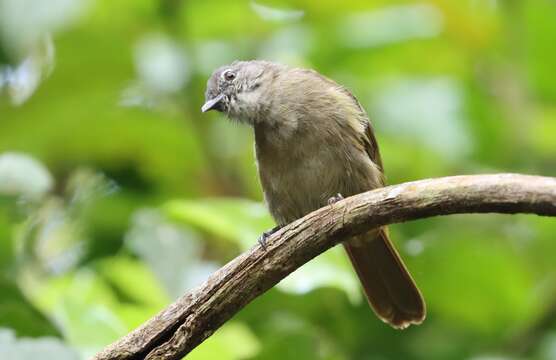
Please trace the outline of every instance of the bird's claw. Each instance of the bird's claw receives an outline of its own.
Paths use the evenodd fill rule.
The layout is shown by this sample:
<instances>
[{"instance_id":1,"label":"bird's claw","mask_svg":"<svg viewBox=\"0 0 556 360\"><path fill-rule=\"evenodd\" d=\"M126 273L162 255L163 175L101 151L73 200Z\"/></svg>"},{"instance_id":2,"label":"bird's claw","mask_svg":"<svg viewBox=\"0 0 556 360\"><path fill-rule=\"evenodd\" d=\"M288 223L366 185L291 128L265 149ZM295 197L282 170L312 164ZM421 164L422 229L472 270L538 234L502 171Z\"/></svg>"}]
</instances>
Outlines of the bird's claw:
<instances>
[{"instance_id":1,"label":"bird's claw","mask_svg":"<svg viewBox=\"0 0 556 360\"><path fill-rule=\"evenodd\" d=\"M328 200L328 205L332 205L337 202L344 199L344 197L339 193L334 196L330 197Z\"/></svg>"},{"instance_id":2,"label":"bird's claw","mask_svg":"<svg viewBox=\"0 0 556 360\"><path fill-rule=\"evenodd\" d=\"M267 232L264 232L259 236L258 241L259 245L264 249L262 250L266 250L266 239L267 239L269 235L268 236Z\"/></svg>"},{"instance_id":3,"label":"bird's claw","mask_svg":"<svg viewBox=\"0 0 556 360\"><path fill-rule=\"evenodd\" d=\"M258 242L263 249L266 250L267 248L266 239L269 237L281 228L280 226L277 226L273 228L264 232L259 236L258 241Z\"/></svg>"}]
</instances>

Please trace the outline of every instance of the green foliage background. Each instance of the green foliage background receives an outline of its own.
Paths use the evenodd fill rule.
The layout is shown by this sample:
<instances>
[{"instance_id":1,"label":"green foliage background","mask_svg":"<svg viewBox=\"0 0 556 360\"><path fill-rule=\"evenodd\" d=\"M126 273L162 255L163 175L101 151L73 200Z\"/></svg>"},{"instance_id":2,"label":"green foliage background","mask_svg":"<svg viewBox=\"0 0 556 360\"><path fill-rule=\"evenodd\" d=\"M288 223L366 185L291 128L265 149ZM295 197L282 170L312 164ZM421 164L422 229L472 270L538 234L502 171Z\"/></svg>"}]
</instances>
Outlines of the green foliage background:
<instances>
[{"instance_id":1,"label":"green foliage background","mask_svg":"<svg viewBox=\"0 0 556 360\"><path fill-rule=\"evenodd\" d=\"M237 59L263 58L313 68L350 88L368 111L377 130L389 183L458 174L514 172L556 176L556 2L551 0L295 1L78 0L72 1L0 0L0 359L84 359L134 328L237 254L255 244L259 233L273 225L263 205L253 160L251 130L227 122L220 114L200 114L206 80L214 68ZM556 221L530 216L469 215L422 220L392 227L393 238L427 298L429 315L425 324L398 333L377 320L362 299L354 274L339 247L323 254L248 306L187 358L197 359L556 359Z\"/></svg>"}]
</instances>

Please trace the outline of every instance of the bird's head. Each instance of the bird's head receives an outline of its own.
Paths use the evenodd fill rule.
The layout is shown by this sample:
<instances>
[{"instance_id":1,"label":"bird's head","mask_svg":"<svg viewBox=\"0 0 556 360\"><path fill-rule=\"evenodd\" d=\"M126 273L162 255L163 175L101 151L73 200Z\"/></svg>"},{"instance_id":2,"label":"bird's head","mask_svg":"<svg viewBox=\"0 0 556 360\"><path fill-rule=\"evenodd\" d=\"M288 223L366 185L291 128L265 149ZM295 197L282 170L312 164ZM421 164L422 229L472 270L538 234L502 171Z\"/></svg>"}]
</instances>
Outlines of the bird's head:
<instances>
[{"instance_id":1,"label":"bird's head","mask_svg":"<svg viewBox=\"0 0 556 360\"><path fill-rule=\"evenodd\" d=\"M214 71L207 83L207 87L205 95L206 101L201 110L204 112L214 110L225 113L229 118L243 122L254 124L264 113L270 102L270 91L273 80L276 75L283 66L265 61L236 61L229 65L223 66Z\"/></svg>"}]
</instances>

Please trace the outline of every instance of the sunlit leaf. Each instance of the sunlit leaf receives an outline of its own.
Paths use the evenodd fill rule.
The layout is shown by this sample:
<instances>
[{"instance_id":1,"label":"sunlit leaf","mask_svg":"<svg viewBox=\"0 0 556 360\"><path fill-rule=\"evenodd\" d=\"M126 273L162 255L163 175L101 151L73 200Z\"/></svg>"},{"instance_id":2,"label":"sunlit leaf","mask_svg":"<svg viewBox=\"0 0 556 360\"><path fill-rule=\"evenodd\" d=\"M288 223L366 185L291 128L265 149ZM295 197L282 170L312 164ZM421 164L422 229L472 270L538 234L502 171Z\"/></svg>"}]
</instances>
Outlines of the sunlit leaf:
<instances>
[{"instance_id":1,"label":"sunlit leaf","mask_svg":"<svg viewBox=\"0 0 556 360\"><path fill-rule=\"evenodd\" d=\"M232 321L227 323L213 335L192 352L187 358L195 360L211 360L216 358L224 360L236 360L251 358L261 350L261 345L257 338L248 327L241 323Z\"/></svg>"},{"instance_id":2,"label":"sunlit leaf","mask_svg":"<svg viewBox=\"0 0 556 360\"><path fill-rule=\"evenodd\" d=\"M263 204L241 199L203 199L198 201L192 200L174 200L164 205L163 209L171 218L197 228L207 233L235 242L244 249L254 246L260 234L264 231L268 230L274 226L273 222Z\"/></svg>"},{"instance_id":3,"label":"sunlit leaf","mask_svg":"<svg viewBox=\"0 0 556 360\"><path fill-rule=\"evenodd\" d=\"M52 188L54 184L52 176L43 164L27 154L19 153L4 153L0 155L0 195L5 195L22 196L32 198L40 197Z\"/></svg>"}]
</instances>

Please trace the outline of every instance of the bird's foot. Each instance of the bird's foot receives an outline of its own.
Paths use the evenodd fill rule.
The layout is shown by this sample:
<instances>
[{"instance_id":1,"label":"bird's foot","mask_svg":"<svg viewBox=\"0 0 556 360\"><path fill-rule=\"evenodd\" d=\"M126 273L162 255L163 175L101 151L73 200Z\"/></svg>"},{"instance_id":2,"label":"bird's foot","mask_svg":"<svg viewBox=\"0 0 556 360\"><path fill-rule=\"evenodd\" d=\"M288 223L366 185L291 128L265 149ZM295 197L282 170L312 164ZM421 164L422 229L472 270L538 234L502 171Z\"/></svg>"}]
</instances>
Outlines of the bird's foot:
<instances>
[{"instance_id":1,"label":"bird's foot","mask_svg":"<svg viewBox=\"0 0 556 360\"><path fill-rule=\"evenodd\" d=\"M334 196L330 197L328 200L328 205L332 205L337 202L344 199L344 197L339 193Z\"/></svg>"},{"instance_id":2,"label":"bird's foot","mask_svg":"<svg viewBox=\"0 0 556 360\"><path fill-rule=\"evenodd\" d=\"M275 226L275 227L262 233L259 237L258 240L258 242L263 249L266 250L266 242L267 238L273 234L280 229L281 229L281 226Z\"/></svg>"}]
</instances>

